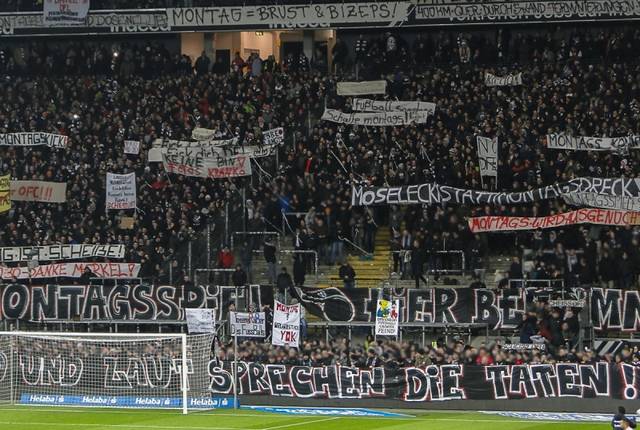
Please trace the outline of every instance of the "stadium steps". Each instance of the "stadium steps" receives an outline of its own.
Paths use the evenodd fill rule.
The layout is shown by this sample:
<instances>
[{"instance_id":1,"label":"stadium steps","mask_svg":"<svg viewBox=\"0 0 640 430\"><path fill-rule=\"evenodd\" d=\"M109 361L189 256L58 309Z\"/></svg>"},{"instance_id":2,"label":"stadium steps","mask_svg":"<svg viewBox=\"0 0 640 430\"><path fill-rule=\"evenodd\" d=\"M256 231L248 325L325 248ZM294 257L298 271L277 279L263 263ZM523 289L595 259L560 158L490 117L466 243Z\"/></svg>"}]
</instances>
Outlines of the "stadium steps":
<instances>
[{"instance_id":1,"label":"stadium steps","mask_svg":"<svg viewBox=\"0 0 640 430\"><path fill-rule=\"evenodd\" d=\"M488 288L497 288L499 279L502 277L499 275L509 271L511 263L511 257L498 255L488 256L486 263L486 269L484 282Z\"/></svg>"}]
</instances>

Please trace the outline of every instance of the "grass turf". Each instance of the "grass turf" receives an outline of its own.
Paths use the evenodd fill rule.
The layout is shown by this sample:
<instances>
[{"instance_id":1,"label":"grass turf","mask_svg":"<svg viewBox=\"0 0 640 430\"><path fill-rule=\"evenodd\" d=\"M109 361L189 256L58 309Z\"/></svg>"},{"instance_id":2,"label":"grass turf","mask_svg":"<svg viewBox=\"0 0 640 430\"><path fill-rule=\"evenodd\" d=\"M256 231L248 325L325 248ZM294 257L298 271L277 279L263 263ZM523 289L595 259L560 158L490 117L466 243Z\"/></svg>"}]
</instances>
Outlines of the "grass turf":
<instances>
[{"instance_id":1,"label":"grass turf","mask_svg":"<svg viewBox=\"0 0 640 430\"><path fill-rule=\"evenodd\" d=\"M492 430L557 430L571 428L579 430L591 430L607 428L609 423L583 422L554 422L532 421L468 412L411 412L415 417L349 417L327 416L296 416L265 413L249 410L223 410L194 412L184 416L177 411L155 410L41 408L11 406L13 407L0 407L0 429L21 430L109 430L120 429L143 430L257 430L299 429L310 430L392 430L444 430L457 429Z\"/></svg>"}]
</instances>

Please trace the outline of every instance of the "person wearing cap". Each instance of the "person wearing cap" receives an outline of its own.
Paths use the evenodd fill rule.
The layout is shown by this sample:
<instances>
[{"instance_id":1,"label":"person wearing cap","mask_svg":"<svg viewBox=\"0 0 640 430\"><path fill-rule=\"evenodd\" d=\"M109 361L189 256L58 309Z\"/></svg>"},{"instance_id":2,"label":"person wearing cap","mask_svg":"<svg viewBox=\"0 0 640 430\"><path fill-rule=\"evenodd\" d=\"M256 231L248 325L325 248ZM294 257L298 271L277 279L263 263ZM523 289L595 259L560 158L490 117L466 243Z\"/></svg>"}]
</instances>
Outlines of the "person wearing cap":
<instances>
[{"instance_id":1,"label":"person wearing cap","mask_svg":"<svg viewBox=\"0 0 640 430\"><path fill-rule=\"evenodd\" d=\"M636 423L634 419L626 416L626 410L624 406L618 406L617 412L614 416L611 422L611 428L614 430L621 430L625 429L636 428Z\"/></svg>"}]
</instances>

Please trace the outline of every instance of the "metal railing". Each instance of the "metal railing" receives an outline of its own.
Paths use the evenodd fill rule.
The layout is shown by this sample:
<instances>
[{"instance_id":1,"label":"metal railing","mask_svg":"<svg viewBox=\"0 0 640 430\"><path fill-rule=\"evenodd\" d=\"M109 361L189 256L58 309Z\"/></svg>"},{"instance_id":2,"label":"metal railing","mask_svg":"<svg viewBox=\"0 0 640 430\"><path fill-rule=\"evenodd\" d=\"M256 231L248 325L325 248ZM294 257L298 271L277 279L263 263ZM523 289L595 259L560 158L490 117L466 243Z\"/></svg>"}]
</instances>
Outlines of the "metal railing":
<instances>
[{"instance_id":1,"label":"metal railing","mask_svg":"<svg viewBox=\"0 0 640 430\"><path fill-rule=\"evenodd\" d=\"M373 253L371 253L367 251L350 240L344 237L338 236L338 240L345 242L351 246L351 247L360 252L363 256L368 257L373 257Z\"/></svg>"},{"instance_id":2,"label":"metal railing","mask_svg":"<svg viewBox=\"0 0 640 430\"><path fill-rule=\"evenodd\" d=\"M318 252L313 250L280 250L278 254L293 254L291 255L299 254L303 255L308 254L312 255L314 264L313 269L313 274L317 283L319 276L318 272L319 270L319 261Z\"/></svg>"},{"instance_id":3,"label":"metal railing","mask_svg":"<svg viewBox=\"0 0 640 430\"><path fill-rule=\"evenodd\" d=\"M276 238L277 246L280 247L281 243L281 237L280 233L276 232L263 231L262 232L239 231L231 233L231 249L235 251L235 242L236 244L235 237L238 236L252 236L256 237L261 236L275 236ZM252 250L255 250L255 247L252 246Z\"/></svg>"},{"instance_id":4,"label":"metal railing","mask_svg":"<svg viewBox=\"0 0 640 430\"><path fill-rule=\"evenodd\" d=\"M298 219L306 216L308 212L288 212L282 211L281 224L283 234L287 235L287 231L291 231L292 234L294 234L296 229L292 226L290 221L289 221L288 217L294 217Z\"/></svg>"}]
</instances>

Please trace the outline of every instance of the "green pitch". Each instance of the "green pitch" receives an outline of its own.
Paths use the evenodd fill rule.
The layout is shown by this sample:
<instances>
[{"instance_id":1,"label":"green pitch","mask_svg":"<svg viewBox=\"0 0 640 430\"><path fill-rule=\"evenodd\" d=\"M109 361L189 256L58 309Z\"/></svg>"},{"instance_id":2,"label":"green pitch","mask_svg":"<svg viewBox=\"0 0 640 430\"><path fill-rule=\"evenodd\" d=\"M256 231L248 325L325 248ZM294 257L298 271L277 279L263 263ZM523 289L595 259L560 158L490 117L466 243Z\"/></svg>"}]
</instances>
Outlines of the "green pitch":
<instances>
[{"instance_id":1,"label":"green pitch","mask_svg":"<svg viewBox=\"0 0 640 430\"><path fill-rule=\"evenodd\" d=\"M15 430L105 430L120 429L143 430L304 430L388 430L454 430L463 429L486 430L519 430L524 429L549 430L573 428L580 430L591 430L609 428L609 423L528 421L478 413L424 412L410 412L416 417L375 417L295 416L264 413L248 410L227 410L194 412L183 416L178 411L152 410L46 408L21 407L0 407L0 429Z\"/></svg>"}]
</instances>

